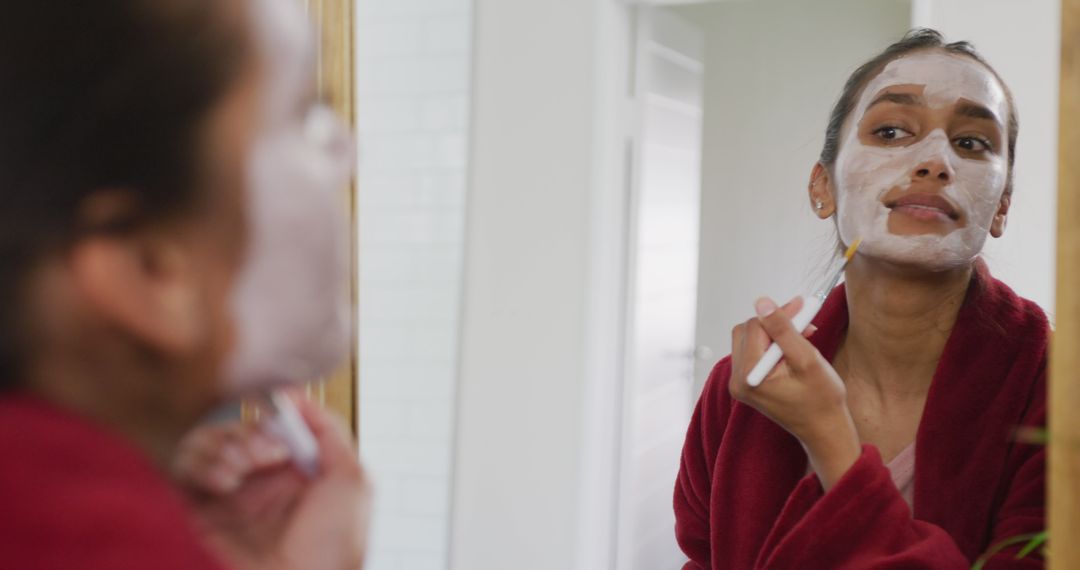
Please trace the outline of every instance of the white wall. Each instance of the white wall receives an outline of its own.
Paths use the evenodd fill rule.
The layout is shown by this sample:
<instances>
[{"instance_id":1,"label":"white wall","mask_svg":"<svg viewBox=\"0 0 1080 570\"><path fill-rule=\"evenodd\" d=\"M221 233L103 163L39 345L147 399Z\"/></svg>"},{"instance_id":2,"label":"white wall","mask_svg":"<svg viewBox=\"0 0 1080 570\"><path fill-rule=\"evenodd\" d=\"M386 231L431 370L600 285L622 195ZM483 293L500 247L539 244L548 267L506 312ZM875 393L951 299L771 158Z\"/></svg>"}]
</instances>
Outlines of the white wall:
<instances>
[{"instance_id":1,"label":"white wall","mask_svg":"<svg viewBox=\"0 0 1080 570\"><path fill-rule=\"evenodd\" d=\"M358 125L360 138L359 205L360 380L359 407L361 452L377 487L368 570L430 570L447 568L451 494L452 451L459 322L471 36L471 0L357 0Z\"/></svg>"},{"instance_id":2,"label":"white wall","mask_svg":"<svg viewBox=\"0 0 1080 570\"><path fill-rule=\"evenodd\" d=\"M944 33L949 41L970 40L998 72L1012 91L1019 111L1020 125L1014 186L1014 199L1005 236L999 240L990 240L985 253L991 271L1020 294L1037 302L1046 310L1053 313L1055 284L1058 102L1060 66L1060 0L916 0L913 9L914 25L932 27Z\"/></svg>"},{"instance_id":3,"label":"white wall","mask_svg":"<svg viewBox=\"0 0 1080 570\"><path fill-rule=\"evenodd\" d=\"M707 38L700 268L699 273L698 342L714 353L699 359L696 375L700 386L717 358L730 352L730 329L752 315L753 300L764 294L784 301L815 286L822 279L819 267L833 256L836 244L832 222L821 222L811 212L806 192L810 171L820 152L829 113L849 72L907 31L911 8L907 0L818 0L757 0L753 2L707 5L682 10L705 26Z\"/></svg>"},{"instance_id":4,"label":"white wall","mask_svg":"<svg viewBox=\"0 0 1080 570\"><path fill-rule=\"evenodd\" d=\"M623 147L620 143L620 92L626 89L627 25L623 6L610 0L476 0L471 160L451 559L454 570L524 569L595 570L607 567L610 554L617 398L621 249Z\"/></svg>"}]
</instances>

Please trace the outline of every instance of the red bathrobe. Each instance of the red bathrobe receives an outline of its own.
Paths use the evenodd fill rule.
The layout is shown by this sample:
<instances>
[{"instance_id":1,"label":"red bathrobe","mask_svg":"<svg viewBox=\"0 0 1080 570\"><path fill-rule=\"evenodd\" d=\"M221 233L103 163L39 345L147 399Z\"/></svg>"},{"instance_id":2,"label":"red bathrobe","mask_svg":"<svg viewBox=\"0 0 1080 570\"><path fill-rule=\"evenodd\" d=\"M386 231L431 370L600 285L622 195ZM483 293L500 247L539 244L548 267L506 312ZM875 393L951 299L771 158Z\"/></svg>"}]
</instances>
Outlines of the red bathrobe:
<instances>
[{"instance_id":1,"label":"red bathrobe","mask_svg":"<svg viewBox=\"0 0 1080 570\"><path fill-rule=\"evenodd\" d=\"M32 397L8 394L0 396L0 570L221 570L221 566L202 545L193 526L188 508L163 474L146 459L143 454L117 434L84 419Z\"/></svg>"},{"instance_id":2,"label":"red bathrobe","mask_svg":"<svg viewBox=\"0 0 1080 570\"><path fill-rule=\"evenodd\" d=\"M814 473L807 475L807 458L798 440L761 413L729 397L730 358L723 359L711 373L689 426L674 496L677 540L690 559L683 570L771 568L794 569L964 569L1002 538L1044 530L1044 447L1017 442L1014 433L1018 426L1045 426L1045 381L1049 327L1043 311L991 277L981 262L934 376L916 438L914 514L895 487L876 447L866 444L859 460L826 495ZM830 295L814 323L820 328L810 340L830 362L846 332L848 317L844 289L841 285ZM992 557L986 568L1042 568L1039 553L1015 561L1018 546Z\"/></svg>"}]
</instances>

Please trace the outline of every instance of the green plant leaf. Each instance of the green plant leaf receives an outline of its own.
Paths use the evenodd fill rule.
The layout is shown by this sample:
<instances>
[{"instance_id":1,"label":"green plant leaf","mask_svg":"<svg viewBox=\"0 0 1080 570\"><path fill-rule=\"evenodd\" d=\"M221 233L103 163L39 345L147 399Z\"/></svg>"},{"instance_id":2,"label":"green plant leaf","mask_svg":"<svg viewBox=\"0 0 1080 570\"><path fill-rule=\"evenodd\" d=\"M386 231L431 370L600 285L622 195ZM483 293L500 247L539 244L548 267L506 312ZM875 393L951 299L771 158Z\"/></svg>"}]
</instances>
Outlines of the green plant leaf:
<instances>
[{"instance_id":1,"label":"green plant leaf","mask_svg":"<svg viewBox=\"0 0 1080 570\"><path fill-rule=\"evenodd\" d=\"M1048 539L1048 531L1044 530L1033 537L1016 556L1016 559L1021 559L1028 555L1037 548L1043 545Z\"/></svg>"},{"instance_id":2,"label":"green plant leaf","mask_svg":"<svg viewBox=\"0 0 1080 570\"><path fill-rule=\"evenodd\" d=\"M1010 537L1002 540L995 544L985 553L978 559L972 567L972 570L981 570L990 558L1002 550L1011 546L1023 543L1028 543L1046 534L1046 530L1040 533L1031 533ZM1045 538L1034 546L1036 547L1046 541Z\"/></svg>"},{"instance_id":3,"label":"green plant leaf","mask_svg":"<svg viewBox=\"0 0 1080 570\"><path fill-rule=\"evenodd\" d=\"M1047 429L1035 427L1022 427L1017 429L1015 436L1016 440L1023 443L1038 445L1046 445L1049 441L1049 433Z\"/></svg>"}]
</instances>

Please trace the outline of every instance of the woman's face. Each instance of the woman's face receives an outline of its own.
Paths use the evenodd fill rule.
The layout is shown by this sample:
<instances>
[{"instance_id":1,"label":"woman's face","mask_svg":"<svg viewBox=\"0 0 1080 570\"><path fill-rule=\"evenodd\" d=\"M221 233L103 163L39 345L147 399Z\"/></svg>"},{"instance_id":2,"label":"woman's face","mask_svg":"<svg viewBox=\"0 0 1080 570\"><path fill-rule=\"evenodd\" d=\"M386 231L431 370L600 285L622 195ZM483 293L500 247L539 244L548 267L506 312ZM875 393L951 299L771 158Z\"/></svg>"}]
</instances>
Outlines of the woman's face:
<instances>
[{"instance_id":1,"label":"woman's face","mask_svg":"<svg viewBox=\"0 0 1080 570\"><path fill-rule=\"evenodd\" d=\"M976 60L939 51L920 51L892 61L866 85L843 129L839 154L833 169L839 231L844 244L862 238L861 254L904 265L937 271L966 266L980 253L988 233L1001 234L1009 201L1005 193L1009 174L1006 119L1009 112L1007 97L998 79Z\"/></svg>"},{"instance_id":2,"label":"woman's face","mask_svg":"<svg viewBox=\"0 0 1080 570\"><path fill-rule=\"evenodd\" d=\"M331 371L348 354L350 311L347 291L349 272L344 190L352 170L354 145L344 123L316 101L316 44L311 22L295 0L252 0L252 18L256 41L265 70L259 128L249 156L248 210L250 249L232 301L238 335L237 348L224 372L231 393L263 390L271 386L312 380Z\"/></svg>"},{"instance_id":3,"label":"woman's face","mask_svg":"<svg viewBox=\"0 0 1080 570\"><path fill-rule=\"evenodd\" d=\"M347 221L343 191L352 169L353 145L344 124L316 102L315 40L310 20L295 0L249 0L241 19L254 47L248 80L239 82L208 117L204 186L211 202L191 225L189 255L206 302L195 310L211 325L202 327L203 341L193 359L202 363L194 373L212 382L214 395L235 396L282 384L313 380L331 371L347 354L349 335Z\"/></svg>"}]
</instances>

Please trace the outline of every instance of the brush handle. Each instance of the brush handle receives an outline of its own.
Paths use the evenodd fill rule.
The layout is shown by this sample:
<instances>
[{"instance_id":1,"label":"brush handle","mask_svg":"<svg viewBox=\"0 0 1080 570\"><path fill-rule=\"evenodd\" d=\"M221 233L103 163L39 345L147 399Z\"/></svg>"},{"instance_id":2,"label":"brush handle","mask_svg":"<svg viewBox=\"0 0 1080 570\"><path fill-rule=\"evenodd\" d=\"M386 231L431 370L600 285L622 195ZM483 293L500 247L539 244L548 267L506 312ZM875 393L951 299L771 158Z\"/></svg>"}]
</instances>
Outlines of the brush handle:
<instances>
[{"instance_id":1,"label":"brush handle","mask_svg":"<svg viewBox=\"0 0 1080 570\"><path fill-rule=\"evenodd\" d=\"M783 355L780 345L773 342L747 376L747 382L752 388L761 384L765 378L779 362ZM806 330L822 306L823 302L815 296L804 298L804 306L792 319L792 326L801 333Z\"/></svg>"},{"instance_id":2,"label":"brush handle","mask_svg":"<svg viewBox=\"0 0 1080 570\"><path fill-rule=\"evenodd\" d=\"M294 464L303 474L309 477L313 477L318 474L320 462L318 443L294 403L281 392L271 392L270 400L276 413L265 420L267 430L282 441L289 450Z\"/></svg>"}]
</instances>

